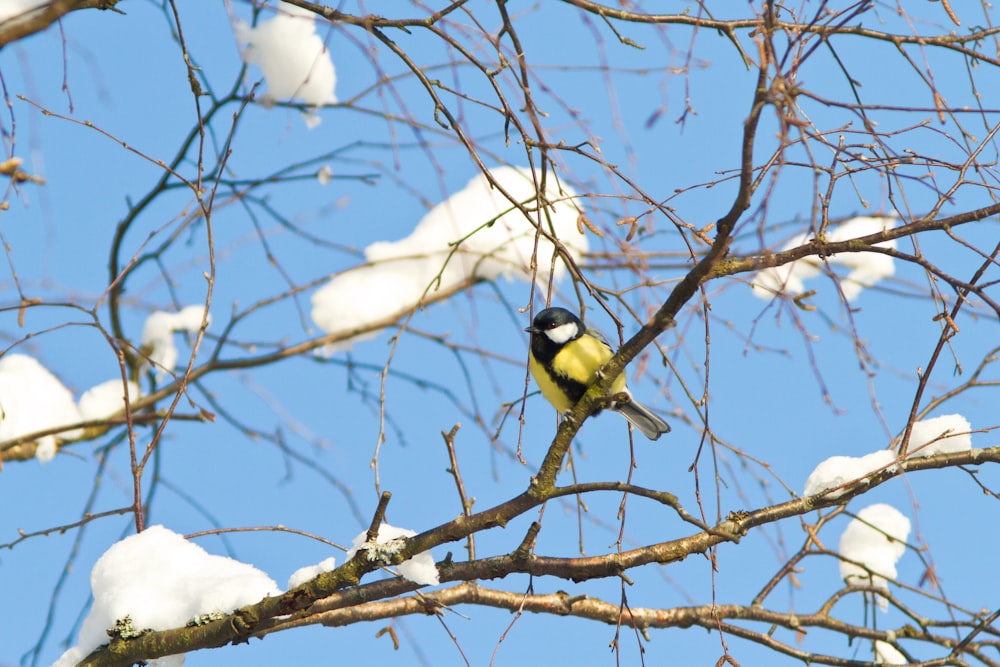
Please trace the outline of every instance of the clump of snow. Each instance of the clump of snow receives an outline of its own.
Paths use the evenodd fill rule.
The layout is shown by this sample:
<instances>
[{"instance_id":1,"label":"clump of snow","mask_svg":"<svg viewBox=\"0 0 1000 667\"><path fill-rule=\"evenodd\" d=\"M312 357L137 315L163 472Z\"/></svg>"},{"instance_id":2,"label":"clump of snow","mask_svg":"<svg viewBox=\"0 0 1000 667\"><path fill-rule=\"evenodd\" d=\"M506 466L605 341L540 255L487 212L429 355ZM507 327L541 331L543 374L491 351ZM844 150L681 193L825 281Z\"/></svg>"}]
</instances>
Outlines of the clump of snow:
<instances>
[{"instance_id":1,"label":"clump of snow","mask_svg":"<svg viewBox=\"0 0 1000 667\"><path fill-rule=\"evenodd\" d=\"M891 450L880 450L861 457L839 456L830 457L819 464L808 477L804 488L803 495L808 496L818 494L828 490L835 489L855 480L866 478L874 472L893 466L897 454ZM837 498L844 494L844 489L829 492L829 498Z\"/></svg>"},{"instance_id":2,"label":"clump of snow","mask_svg":"<svg viewBox=\"0 0 1000 667\"><path fill-rule=\"evenodd\" d=\"M317 172L317 180L319 184L325 186L331 181L333 177L333 173L331 169L328 165L322 165Z\"/></svg>"},{"instance_id":3,"label":"clump of snow","mask_svg":"<svg viewBox=\"0 0 1000 667\"><path fill-rule=\"evenodd\" d=\"M803 282L820 274L819 265L812 259L801 259L779 266L766 268L758 272L751 281L752 293L761 299L771 299L780 294L798 295L806 290ZM781 250L784 251L802 245L808 241L808 235L802 234L791 239Z\"/></svg>"},{"instance_id":4,"label":"clump of snow","mask_svg":"<svg viewBox=\"0 0 1000 667\"><path fill-rule=\"evenodd\" d=\"M535 245L536 228L490 181L483 173L470 180L466 187L429 211L409 236L398 241L373 243L364 252L370 263L416 256L426 256L438 260L430 263L435 275L441 270L445 271L444 283L451 284L473 275L487 279L516 278L527 281L533 279L530 264ZM540 216L543 229L549 231L548 220L550 212L555 236L577 252L586 252L586 237L578 231L579 210L565 198L576 196L566 188L558 192L554 179L550 177L545 197L558 202ZM505 166L490 171L492 178L517 201L530 210L537 208L535 185L530 170ZM554 247L543 236L539 241L537 278L540 284L547 282ZM556 262L556 279L562 278L566 269L562 262ZM443 262L452 251L457 250L445 267Z\"/></svg>"},{"instance_id":5,"label":"clump of snow","mask_svg":"<svg viewBox=\"0 0 1000 667\"><path fill-rule=\"evenodd\" d=\"M88 421L104 419L123 411L125 407L124 394L124 386L121 379L113 379L95 386L85 392L78 401L78 408L82 419ZM127 381L129 403L135 402L139 395L139 387L135 382Z\"/></svg>"},{"instance_id":6,"label":"clump of snow","mask_svg":"<svg viewBox=\"0 0 1000 667\"><path fill-rule=\"evenodd\" d=\"M352 542L353 547L346 553L346 559L350 560L360 550L366 550L368 561L387 563L404 545L402 538L411 537L417 534L412 530L396 527L384 522L380 526L375 543L367 541L367 530L354 538ZM432 555L428 550L418 554L396 566L403 577L408 580L421 585L435 585L439 583L439 575Z\"/></svg>"},{"instance_id":7,"label":"clump of snow","mask_svg":"<svg viewBox=\"0 0 1000 667\"><path fill-rule=\"evenodd\" d=\"M831 267L839 266L848 269L848 274L839 281L846 300L854 301L864 287L871 287L879 281L894 274L894 264L892 256L869 252L846 252L828 257L827 261ZM799 294L805 290L804 281L819 275L823 264L815 257L801 259L781 266L763 269L754 276L751 284L755 295L764 299L770 299L780 294ZM828 231L825 237L828 242L842 242L880 232L895 226L897 219L893 217L878 217L860 216L848 220L835 228ZM810 235L802 233L789 241L781 250L787 250L800 246L808 242ZM876 244L877 247L896 248L895 239Z\"/></svg>"},{"instance_id":8,"label":"clump of snow","mask_svg":"<svg viewBox=\"0 0 1000 667\"><path fill-rule=\"evenodd\" d=\"M420 301L427 286L427 261L412 259L358 267L337 276L312 295L312 318L319 327L328 333L346 333L389 318L401 316L404 312ZM375 337L378 332L372 331L326 346L325 352L330 353L342 349L350 349L354 343Z\"/></svg>"},{"instance_id":9,"label":"clump of snow","mask_svg":"<svg viewBox=\"0 0 1000 667\"><path fill-rule=\"evenodd\" d=\"M41 464L45 464L53 460L58 450L58 447L54 436L44 436L38 440L36 444L35 457Z\"/></svg>"},{"instance_id":10,"label":"clump of snow","mask_svg":"<svg viewBox=\"0 0 1000 667\"><path fill-rule=\"evenodd\" d=\"M111 546L97 562L91 573L93 604L81 627L77 645L66 652L52 667L67 667L74 665L100 645L108 643L108 630L127 617L134 632L184 627L189 621L208 615L220 615L280 593L274 581L253 566L226 557L209 554L201 547L162 526L152 526Z\"/></svg>"},{"instance_id":11,"label":"clump of snow","mask_svg":"<svg viewBox=\"0 0 1000 667\"><path fill-rule=\"evenodd\" d=\"M940 453L967 451L971 449L971 426L969 421L963 416L959 414L949 414L916 422L911 429L907 450L907 456L924 457Z\"/></svg>"},{"instance_id":12,"label":"clump of snow","mask_svg":"<svg viewBox=\"0 0 1000 667\"><path fill-rule=\"evenodd\" d=\"M538 238L537 274L533 277L530 265L535 245L536 227L502 193L493 188L484 174L472 178L466 187L429 211L408 237L396 241L372 243L364 252L369 263L338 275L313 295L312 319L327 333L348 332L403 313L417 305L426 291L447 290L470 278L493 280L500 277L530 281L534 278L544 289L551 278L558 280L567 273L564 261L557 259L554 271L550 271L555 246L544 237ZM575 195L568 187L557 190L551 178L544 197L555 203L540 212L543 229L555 237L575 255L586 253L588 246L587 238L577 227L580 212L570 201ZM490 172L493 179L516 200L530 210L537 210L536 192L530 169L500 166ZM356 337L331 347L345 350L362 338Z\"/></svg>"},{"instance_id":13,"label":"clump of snow","mask_svg":"<svg viewBox=\"0 0 1000 667\"><path fill-rule=\"evenodd\" d=\"M282 2L275 16L252 27L240 19L234 20L234 32L241 49L241 57L245 63L257 66L261 71L268 87L262 98L263 103L272 104L280 100L295 99L313 107L337 102L334 91L336 80L335 68L322 38L316 32L315 13ZM315 115L308 115L306 124L312 127L320 121Z\"/></svg>"},{"instance_id":14,"label":"clump of snow","mask_svg":"<svg viewBox=\"0 0 1000 667\"><path fill-rule=\"evenodd\" d=\"M49 4L49 0L4 0L0 5L0 23L10 20L15 24L29 20L37 10L41 9Z\"/></svg>"},{"instance_id":15,"label":"clump of snow","mask_svg":"<svg viewBox=\"0 0 1000 667\"><path fill-rule=\"evenodd\" d=\"M880 280L890 277L895 273L894 257L878 253L862 252L860 253L843 253L832 258L834 263L851 270L841 282L841 287L847 300L854 301L864 287L871 287ZM898 220L893 217L878 217L860 216L848 220L830 233L829 240L833 242L845 241L881 232L894 227ZM897 243L893 239L874 246L894 249Z\"/></svg>"},{"instance_id":16,"label":"clump of snow","mask_svg":"<svg viewBox=\"0 0 1000 667\"><path fill-rule=\"evenodd\" d=\"M16 439L35 432L52 429L82 421L81 415L70 391L54 375L35 359L27 355L7 353L0 358L0 442ZM42 464L50 461L55 455L57 448L56 438L63 440L71 440L83 437L82 429L72 429L61 433L43 436L37 440L36 456Z\"/></svg>"},{"instance_id":17,"label":"clump of snow","mask_svg":"<svg viewBox=\"0 0 1000 667\"><path fill-rule=\"evenodd\" d=\"M875 640L874 645L875 658L874 661L877 664L902 665L910 664L910 661L897 649L892 644L879 640Z\"/></svg>"},{"instance_id":18,"label":"clump of snow","mask_svg":"<svg viewBox=\"0 0 1000 667\"><path fill-rule=\"evenodd\" d=\"M287 587L290 590L301 585L323 573L333 571L336 567L336 562L334 557L330 557L317 564L303 567L297 570L289 577Z\"/></svg>"},{"instance_id":19,"label":"clump of snow","mask_svg":"<svg viewBox=\"0 0 1000 667\"><path fill-rule=\"evenodd\" d=\"M860 511L848 525L840 538L839 551L841 558L861 563L864 567L843 560L840 564L840 574L846 583L856 585L869 585L888 590L887 580L897 578L896 563L905 551L911 525L909 519L892 506L880 503L871 505ZM888 601L878 595L877 600L882 611L887 611Z\"/></svg>"},{"instance_id":20,"label":"clump of snow","mask_svg":"<svg viewBox=\"0 0 1000 667\"><path fill-rule=\"evenodd\" d=\"M144 325L141 338L141 346L150 364L157 368L157 377L162 378L175 368L178 357L178 351L174 343L173 333L178 332L195 332L200 330L205 310L203 305L193 305L184 308L178 312L155 311L148 317Z\"/></svg>"}]
</instances>

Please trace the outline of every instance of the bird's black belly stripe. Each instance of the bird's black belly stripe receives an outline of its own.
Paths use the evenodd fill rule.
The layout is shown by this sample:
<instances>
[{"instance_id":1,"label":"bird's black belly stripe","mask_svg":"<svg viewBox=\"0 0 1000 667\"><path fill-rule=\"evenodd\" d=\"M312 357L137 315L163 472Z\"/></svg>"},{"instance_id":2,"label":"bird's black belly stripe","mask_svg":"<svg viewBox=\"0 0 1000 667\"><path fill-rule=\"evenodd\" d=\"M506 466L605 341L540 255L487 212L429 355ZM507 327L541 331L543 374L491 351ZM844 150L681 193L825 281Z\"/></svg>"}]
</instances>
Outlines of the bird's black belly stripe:
<instances>
[{"instance_id":1,"label":"bird's black belly stripe","mask_svg":"<svg viewBox=\"0 0 1000 667\"><path fill-rule=\"evenodd\" d=\"M566 376L554 372L552 368L545 368L546 372L551 379L562 389L574 404L578 402L586 392L588 385L581 383Z\"/></svg>"}]
</instances>

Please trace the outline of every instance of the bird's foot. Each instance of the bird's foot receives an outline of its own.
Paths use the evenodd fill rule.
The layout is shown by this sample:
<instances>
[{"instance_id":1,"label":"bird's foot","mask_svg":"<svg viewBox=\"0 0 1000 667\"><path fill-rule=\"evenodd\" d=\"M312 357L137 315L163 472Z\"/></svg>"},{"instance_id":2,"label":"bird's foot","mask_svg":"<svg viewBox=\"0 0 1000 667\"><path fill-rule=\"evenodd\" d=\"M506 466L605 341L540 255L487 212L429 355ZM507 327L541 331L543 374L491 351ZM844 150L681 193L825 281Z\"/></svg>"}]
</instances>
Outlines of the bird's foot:
<instances>
[{"instance_id":1,"label":"bird's foot","mask_svg":"<svg viewBox=\"0 0 1000 667\"><path fill-rule=\"evenodd\" d=\"M632 401L632 397L630 393L626 391L615 393L611 398L612 398L616 405L628 404Z\"/></svg>"},{"instance_id":2,"label":"bird's foot","mask_svg":"<svg viewBox=\"0 0 1000 667\"><path fill-rule=\"evenodd\" d=\"M571 415L571 410L567 410L561 414L561 419L570 423L576 423L575 418Z\"/></svg>"},{"instance_id":3,"label":"bird's foot","mask_svg":"<svg viewBox=\"0 0 1000 667\"><path fill-rule=\"evenodd\" d=\"M619 406L631 402L631 395L627 392L618 392L618 393L602 397L598 397L595 401L595 407L597 411L604 409L615 409Z\"/></svg>"}]
</instances>

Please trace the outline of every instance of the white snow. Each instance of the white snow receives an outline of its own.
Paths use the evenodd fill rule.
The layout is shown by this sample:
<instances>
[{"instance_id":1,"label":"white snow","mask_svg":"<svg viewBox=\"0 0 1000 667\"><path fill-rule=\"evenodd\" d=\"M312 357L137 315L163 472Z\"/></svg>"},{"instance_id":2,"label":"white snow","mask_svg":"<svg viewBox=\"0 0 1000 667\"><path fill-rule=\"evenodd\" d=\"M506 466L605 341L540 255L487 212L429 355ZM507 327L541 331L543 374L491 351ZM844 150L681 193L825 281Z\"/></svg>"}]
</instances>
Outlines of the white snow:
<instances>
[{"instance_id":1,"label":"white snow","mask_svg":"<svg viewBox=\"0 0 1000 667\"><path fill-rule=\"evenodd\" d=\"M78 409L83 420L87 421L104 419L112 416L124 410L125 406L124 398L125 392L123 383L121 379L112 379L93 387L85 392L78 401ZM139 397L139 386L130 380L127 384L130 404Z\"/></svg>"},{"instance_id":2,"label":"white snow","mask_svg":"<svg viewBox=\"0 0 1000 667\"><path fill-rule=\"evenodd\" d=\"M845 561L840 561L840 575L848 584L861 585L869 584L888 591L887 580L897 578L896 563L905 551L911 525L909 519L892 506L880 503L871 505L857 513L856 518L849 523L840 539L839 552L841 557L863 564L866 569ZM887 611L888 601L878 595L877 600L882 611Z\"/></svg>"},{"instance_id":3,"label":"white snow","mask_svg":"<svg viewBox=\"0 0 1000 667\"><path fill-rule=\"evenodd\" d=\"M430 279L426 275L427 261L411 259L358 267L337 276L312 295L312 318L319 327L328 333L345 332L400 315L420 300ZM326 352L352 348L354 343L375 337L378 333L373 331L327 346Z\"/></svg>"},{"instance_id":4,"label":"white snow","mask_svg":"<svg viewBox=\"0 0 1000 667\"><path fill-rule=\"evenodd\" d=\"M178 358L178 351L174 343L173 333L178 332L196 332L201 328L202 320L205 310L203 305L191 305L177 312L155 311L148 317L144 325L141 338L141 345L149 360L156 367L157 377L162 378L174 369Z\"/></svg>"},{"instance_id":5,"label":"white snow","mask_svg":"<svg viewBox=\"0 0 1000 667\"><path fill-rule=\"evenodd\" d=\"M238 18L234 22L234 32L241 49L241 57L245 63L257 66L263 74L267 87L261 101L265 104L272 104L280 100L295 99L313 107L337 102L334 91L336 80L335 68L323 40L316 32L315 13L281 2L273 19L261 21L254 28ZM306 124L312 127L320 121L314 114L307 114Z\"/></svg>"},{"instance_id":6,"label":"white snow","mask_svg":"<svg viewBox=\"0 0 1000 667\"><path fill-rule=\"evenodd\" d=\"M967 451L971 449L971 426L969 421L963 416L959 414L949 414L916 422L911 430L907 451L907 456L924 457L940 453Z\"/></svg>"},{"instance_id":7,"label":"white snow","mask_svg":"<svg viewBox=\"0 0 1000 667\"><path fill-rule=\"evenodd\" d=\"M366 550L368 560L386 563L403 545L401 538L411 537L417 534L413 530L395 527L384 522L380 525L375 543L367 542L367 531L363 532L354 538L352 542L353 546L347 553L345 557L348 561L360 550ZM432 555L429 550L418 554L396 566L403 577L408 580L421 585L435 585L439 583L439 575Z\"/></svg>"},{"instance_id":8,"label":"white snow","mask_svg":"<svg viewBox=\"0 0 1000 667\"><path fill-rule=\"evenodd\" d=\"M250 565L226 557L209 554L201 547L162 526L151 526L141 533L129 537L111 546L97 562L91 573L93 604L81 627L77 645L66 652L52 667L70 667L101 645L108 643L107 630L127 616L136 632L146 629L161 630L182 627L189 621L208 614L223 614L281 592L267 575ZM158 664L180 664L184 656L175 656L176 660Z\"/></svg>"},{"instance_id":9,"label":"white snow","mask_svg":"<svg viewBox=\"0 0 1000 667\"><path fill-rule=\"evenodd\" d=\"M752 294L764 299L770 299L781 293L795 295L805 291L804 281L819 275L820 271L819 266L815 261L808 259L801 259L779 266L766 268L758 272L751 281ZM808 235L801 234L792 238L781 250L784 251L802 245L808 241Z\"/></svg>"},{"instance_id":10,"label":"white snow","mask_svg":"<svg viewBox=\"0 0 1000 667\"><path fill-rule=\"evenodd\" d=\"M2 0L0 3L0 22L4 22L12 19L15 24L28 19L34 9L49 5L49 0Z\"/></svg>"},{"instance_id":11,"label":"white snow","mask_svg":"<svg viewBox=\"0 0 1000 667\"><path fill-rule=\"evenodd\" d=\"M34 358L27 355L7 353L0 358L0 442L14 439L35 432L54 428L83 421L70 391L56 377ZM43 464L55 457L57 436L61 440L71 440L83 437L82 429L75 429L45 436L37 440L36 456Z\"/></svg>"},{"instance_id":12,"label":"white snow","mask_svg":"<svg viewBox=\"0 0 1000 667\"><path fill-rule=\"evenodd\" d=\"M323 573L333 571L336 567L336 562L334 557L329 557L317 564L303 567L297 570L289 577L287 585L288 590L295 588Z\"/></svg>"},{"instance_id":13,"label":"white snow","mask_svg":"<svg viewBox=\"0 0 1000 667\"><path fill-rule=\"evenodd\" d=\"M895 267L892 256L869 252L846 252L831 256L826 260L832 268L839 266L849 270L839 281L846 300L852 301L858 297L863 287L871 287L880 280L893 275ZM800 259L782 266L763 269L756 274L751 283L755 295L764 299L771 299L781 293L795 295L805 291L804 281L819 275L823 264L814 257ZM848 220L827 232L825 237L828 242L841 242L873 234L894 227L898 221L895 217L880 217L860 216ZM802 234L793 238L781 250L787 250L807 243L811 235ZM880 247L896 248L895 239L876 244Z\"/></svg>"},{"instance_id":14,"label":"white snow","mask_svg":"<svg viewBox=\"0 0 1000 667\"><path fill-rule=\"evenodd\" d=\"M333 177L333 173L331 169L328 165L322 165L317 172L317 180L320 185L327 185L331 181Z\"/></svg>"},{"instance_id":15,"label":"white snow","mask_svg":"<svg viewBox=\"0 0 1000 667\"><path fill-rule=\"evenodd\" d=\"M535 242L536 229L483 174L478 174L460 191L429 211L409 236L398 241L375 243L366 248L366 258L372 262L416 256L428 256L434 276L439 272L454 243L462 242L444 271L455 278L443 281L449 285L472 275L488 279L505 278L532 279L530 264ZM490 171L493 179L517 201L530 210L535 208L536 190L530 169L503 166ZM569 201L560 201L550 209L555 236L578 252L586 252L586 238L577 228L579 210ZM546 283L554 248L550 242L541 237L538 252L538 283ZM546 197L555 202L576 195L565 188L561 194L550 175ZM565 267L560 261L555 269L557 280L565 273ZM548 230L548 220L543 212L541 219L543 229Z\"/></svg>"},{"instance_id":16,"label":"white snow","mask_svg":"<svg viewBox=\"0 0 1000 667\"><path fill-rule=\"evenodd\" d=\"M889 255L867 252L860 253L843 253L830 259L833 263L850 269L845 279L841 279L841 287L847 300L852 301L856 299L863 287L870 287L882 279L892 276L895 270L894 259ZM845 241L881 232L894 227L898 221L895 217L878 217L861 216L850 219L835 229L827 236L831 242ZM896 248L895 239L876 244L877 247Z\"/></svg>"},{"instance_id":17,"label":"white snow","mask_svg":"<svg viewBox=\"0 0 1000 667\"><path fill-rule=\"evenodd\" d=\"M808 496L824 492L830 489L834 489L852 481L865 478L874 472L893 466L896 456L895 452L887 449L874 452L861 457L841 456L833 456L820 463L809 476L805 484L803 495ZM844 489L829 492L829 498L836 498L844 494Z\"/></svg>"},{"instance_id":18,"label":"white snow","mask_svg":"<svg viewBox=\"0 0 1000 667\"><path fill-rule=\"evenodd\" d=\"M488 280L503 278L532 281L530 262L535 243L536 228L498 190L492 189L485 175L480 174L469 181L466 187L429 211L408 237L396 241L372 243L364 252L369 263L339 274L314 294L312 316L317 325L328 333L345 332L402 314L415 306L426 291L447 290L472 277ZM543 229L549 231L576 256L587 252L588 238L577 229L579 211L569 199L575 196L569 188L557 189L553 179L549 179L546 197L556 203L542 212ZM516 201L524 203L529 210L535 209L535 187L529 169L499 166L490 174ZM554 272L549 272L555 246L543 237L538 240L536 280L544 290L550 278L560 279L566 272L564 261L557 260ZM330 346L334 349L346 349L359 340L374 337L372 333Z\"/></svg>"},{"instance_id":19,"label":"white snow","mask_svg":"<svg viewBox=\"0 0 1000 667\"><path fill-rule=\"evenodd\" d=\"M35 458L42 464L48 463L53 460L58 450L57 444L53 436L44 436L36 442Z\"/></svg>"},{"instance_id":20,"label":"white snow","mask_svg":"<svg viewBox=\"0 0 1000 667\"><path fill-rule=\"evenodd\" d=\"M874 643L875 658L874 662L877 664L902 665L910 664L904 655L891 644L877 639Z\"/></svg>"}]
</instances>

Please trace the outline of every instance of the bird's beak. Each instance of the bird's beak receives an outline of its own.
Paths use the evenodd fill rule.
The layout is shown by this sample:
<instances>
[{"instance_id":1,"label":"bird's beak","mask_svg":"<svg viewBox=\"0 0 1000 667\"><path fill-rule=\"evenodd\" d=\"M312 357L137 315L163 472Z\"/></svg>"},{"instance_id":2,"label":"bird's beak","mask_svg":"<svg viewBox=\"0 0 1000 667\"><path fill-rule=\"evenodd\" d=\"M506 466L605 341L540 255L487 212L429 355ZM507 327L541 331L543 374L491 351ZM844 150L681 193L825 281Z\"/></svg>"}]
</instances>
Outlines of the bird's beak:
<instances>
[{"instance_id":1,"label":"bird's beak","mask_svg":"<svg viewBox=\"0 0 1000 667\"><path fill-rule=\"evenodd\" d=\"M538 334L542 332L541 330L533 326L528 327L523 330L525 331L532 334Z\"/></svg>"}]
</instances>

